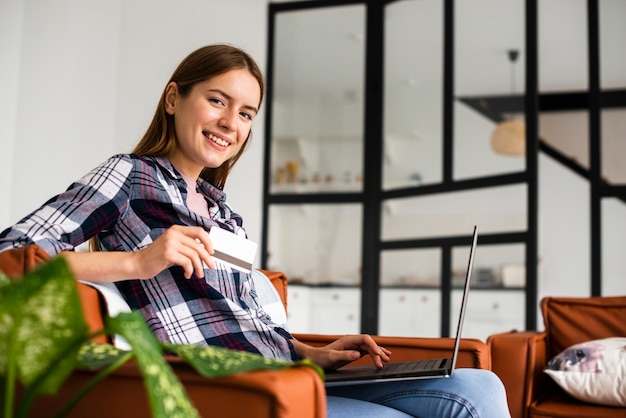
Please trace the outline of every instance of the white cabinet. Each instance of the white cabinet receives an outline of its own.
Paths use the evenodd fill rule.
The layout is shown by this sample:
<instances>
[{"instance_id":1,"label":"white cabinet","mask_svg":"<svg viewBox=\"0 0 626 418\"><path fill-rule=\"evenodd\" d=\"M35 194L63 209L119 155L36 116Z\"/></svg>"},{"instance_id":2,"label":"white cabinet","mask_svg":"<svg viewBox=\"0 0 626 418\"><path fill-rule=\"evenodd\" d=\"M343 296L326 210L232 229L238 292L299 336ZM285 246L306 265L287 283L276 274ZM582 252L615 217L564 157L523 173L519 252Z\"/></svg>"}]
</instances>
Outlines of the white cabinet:
<instances>
[{"instance_id":1,"label":"white cabinet","mask_svg":"<svg viewBox=\"0 0 626 418\"><path fill-rule=\"evenodd\" d=\"M287 311L288 324L290 332L307 333L309 328L311 288L310 287L291 284L288 286Z\"/></svg>"},{"instance_id":2,"label":"white cabinet","mask_svg":"<svg viewBox=\"0 0 626 418\"><path fill-rule=\"evenodd\" d=\"M288 317L290 332L298 333L335 334L339 335L360 333L360 306L361 290L356 287L320 287L290 284L288 295ZM379 321L379 334L387 336L426 337L440 337L441 324L441 291L437 289L382 288L380 292ZM470 291L463 332L463 338L477 338L485 342L489 335L514 329L521 330L525 329L525 291L501 290L486 290L474 288ZM462 295L462 290L454 289L451 296L450 335L455 335L457 327ZM367 306L362 310L367 313Z\"/></svg>"},{"instance_id":3,"label":"white cabinet","mask_svg":"<svg viewBox=\"0 0 626 418\"><path fill-rule=\"evenodd\" d=\"M468 305L462 334L464 338L477 338L485 341L489 335L514 329L525 330L525 291L505 291L472 289L468 296ZM462 290L453 290L451 301L450 331L454 335L456 331L462 295Z\"/></svg>"},{"instance_id":4,"label":"white cabinet","mask_svg":"<svg viewBox=\"0 0 626 418\"><path fill-rule=\"evenodd\" d=\"M384 289L380 292L379 334L387 336L430 337L440 337L440 330L441 294L439 290L431 289Z\"/></svg>"},{"instance_id":5,"label":"white cabinet","mask_svg":"<svg viewBox=\"0 0 626 418\"><path fill-rule=\"evenodd\" d=\"M360 333L360 289L356 288L303 286L290 284L288 295L288 319L290 332L297 333L336 334L340 335Z\"/></svg>"},{"instance_id":6,"label":"white cabinet","mask_svg":"<svg viewBox=\"0 0 626 418\"><path fill-rule=\"evenodd\" d=\"M360 289L356 288L315 288L310 301L311 305L310 329L312 333L337 334L352 334L359 333L360 327Z\"/></svg>"}]
</instances>

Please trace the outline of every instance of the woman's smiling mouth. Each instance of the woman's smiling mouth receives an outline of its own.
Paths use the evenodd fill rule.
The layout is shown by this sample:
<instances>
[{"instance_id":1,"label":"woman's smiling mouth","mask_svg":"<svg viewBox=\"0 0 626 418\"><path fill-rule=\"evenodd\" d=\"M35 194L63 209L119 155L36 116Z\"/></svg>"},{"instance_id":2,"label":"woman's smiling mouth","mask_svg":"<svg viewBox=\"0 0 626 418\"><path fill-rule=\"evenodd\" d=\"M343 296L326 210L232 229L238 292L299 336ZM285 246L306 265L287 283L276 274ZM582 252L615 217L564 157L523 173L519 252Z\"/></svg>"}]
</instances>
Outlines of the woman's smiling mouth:
<instances>
[{"instance_id":1,"label":"woman's smiling mouth","mask_svg":"<svg viewBox=\"0 0 626 418\"><path fill-rule=\"evenodd\" d=\"M223 139L213 135L213 134L203 131L203 135L210 140L221 146L226 147L230 145L230 143L224 140Z\"/></svg>"}]
</instances>

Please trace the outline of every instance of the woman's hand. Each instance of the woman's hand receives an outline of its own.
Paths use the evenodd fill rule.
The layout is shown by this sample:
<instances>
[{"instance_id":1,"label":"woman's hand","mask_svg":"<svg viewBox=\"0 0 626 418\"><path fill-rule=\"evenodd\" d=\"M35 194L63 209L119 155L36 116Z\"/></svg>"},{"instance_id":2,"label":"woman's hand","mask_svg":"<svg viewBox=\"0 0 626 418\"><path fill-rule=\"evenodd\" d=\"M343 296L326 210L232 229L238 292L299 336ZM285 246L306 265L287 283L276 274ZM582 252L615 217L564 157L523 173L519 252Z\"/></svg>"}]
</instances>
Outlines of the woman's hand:
<instances>
[{"instance_id":1,"label":"woman's hand","mask_svg":"<svg viewBox=\"0 0 626 418\"><path fill-rule=\"evenodd\" d=\"M310 360L327 370L334 370L358 359L365 355L370 355L374 364L377 368L382 368L384 363L390 360L391 351L383 347L378 346L370 335L363 334L361 335L350 335L344 336L324 347L312 347L296 340L292 340L294 347L300 356Z\"/></svg>"},{"instance_id":2,"label":"woman's hand","mask_svg":"<svg viewBox=\"0 0 626 418\"><path fill-rule=\"evenodd\" d=\"M204 277L204 269L203 262L211 269L215 269L215 263L211 256L213 249L208 233L202 227L197 227L174 225L147 247L134 253L137 272L137 278L145 279L153 277L167 268L176 265L183 267L185 278L189 279L195 276L200 278Z\"/></svg>"}]
</instances>

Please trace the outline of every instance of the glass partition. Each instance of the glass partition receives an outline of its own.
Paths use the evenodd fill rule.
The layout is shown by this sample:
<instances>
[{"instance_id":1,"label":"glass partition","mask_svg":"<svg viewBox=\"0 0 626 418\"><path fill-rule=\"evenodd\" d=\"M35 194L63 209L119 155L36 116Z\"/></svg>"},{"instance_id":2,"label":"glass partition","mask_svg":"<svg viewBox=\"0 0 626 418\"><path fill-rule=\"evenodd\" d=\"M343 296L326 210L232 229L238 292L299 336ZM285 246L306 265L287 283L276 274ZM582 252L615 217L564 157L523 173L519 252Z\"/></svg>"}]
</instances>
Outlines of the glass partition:
<instances>
[{"instance_id":1,"label":"glass partition","mask_svg":"<svg viewBox=\"0 0 626 418\"><path fill-rule=\"evenodd\" d=\"M507 289L523 289L526 284L525 259L525 244L512 244L486 245L482 244L477 251L475 261L471 285L476 288ZM452 252L452 285L456 288L463 288L469 251L469 247L455 247Z\"/></svg>"},{"instance_id":2,"label":"glass partition","mask_svg":"<svg viewBox=\"0 0 626 418\"><path fill-rule=\"evenodd\" d=\"M626 140L624 140L624 134L626 131L626 107L622 108L606 109L601 111L601 124L602 146L601 154L602 164L602 178L611 185L626 185Z\"/></svg>"},{"instance_id":3,"label":"glass partition","mask_svg":"<svg viewBox=\"0 0 626 418\"><path fill-rule=\"evenodd\" d=\"M598 4L599 8L600 54L600 83L602 91L621 90L623 95L626 88L626 62L624 51L623 41L626 37L626 27L623 23L623 19L626 14L626 2L619 0L600 0ZM623 161L626 154L626 143L623 139L626 128L626 106L609 109L603 109L601 115L602 155L602 177L610 184L626 185L626 166Z\"/></svg>"},{"instance_id":4,"label":"glass partition","mask_svg":"<svg viewBox=\"0 0 626 418\"><path fill-rule=\"evenodd\" d=\"M441 281L441 250L438 248L431 248L427 249L419 249L393 250L383 251L381 255L381 269L380 282L382 286L404 286L427 287L439 288Z\"/></svg>"},{"instance_id":5,"label":"glass partition","mask_svg":"<svg viewBox=\"0 0 626 418\"><path fill-rule=\"evenodd\" d=\"M383 240L392 240L467 235L471 233L474 225L479 225L481 233L489 233L523 231L527 228L526 204L527 188L525 184L517 185L485 188L483 189L416 197L392 199L383 202L382 233Z\"/></svg>"},{"instance_id":6,"label":"glass partition","mask_svg":"<svg viewBox=\"0 0 626 418\"><path fill-rule=\"evenodd\" d=\"M589 114L587 110L578 110L574 111L556 111L539 113L539 138L551 146L570 158L582 167L589 171Z\"/></svg>"},{"instance_id":7,"label":"glass partition","mask_svg":"<svg viewBox=\"0 0 626 418\"><path fill-rule=\"evenodd\" d=\"M626 95L626 62L623 43L626 38L626 27L623 23L626 12L626 2L619 0L599 0L600 62L600 85L602 91L622 91L622 97ZM626 198L622 192L622 198L603 198L601 204L601 217L602 221L601 238L602 260L601 264L602 278L602 295L622 295L626 293L626 259L623 254L623 241L626 234ZM601 157L602 179L612 186L626 186L626 142L623 137L626 130L626 106L606 108L601 110Z\"/></svg>"},{"instance_id":8,"label":"glass partition","mask_svg":"<svg viewBox=\"0 0 626 418\"><path fill-rule=\"evenodd\" d=\"M626 15L626 3L622 0L598 0L599 11L600 51L600 84L602 90L609 89L626 89L626 59L624 59L624 39L626 39L626 27L624 24L624 18Z\"/></svg>"},{"instance_id":9,"label":"glass partition","mask_svg":"<svg viewBox=\"0 0 626 418\"><path fill-rule=\"evenodd\" d=\"M272 116L271 193L301 193L327 191L357 191L362 189L364 73L364 36L365 6L353 5L311 9L281 13L276 16L275 27L274 70L272 84Z\"/></svg>"},{"instance_id":10,"label":"glass partition","mask_svg":"<svg viewBox=\"0 0 626 418\"><path fill-rule=\"evenodd\" d=\"M359 204L300 204L296 205L271 205L269 214L272 227L269 233L268 269L283 271L291 281L312 284L360 285L362 210Z\"/></svg>"},{"instance_id":11,"label":"glass partition","mask_svg":"<svg viewBox=\"0 0 626 418\"><path fill-rule=\"evenodd\" d=\"M540 93L583 91L588 90L589 71L588 48L587 0L552 0L538 2L538 11L539 25L538 32L540 39L538 46L538 53L539 89Z\"/></svg>"},{"instance_id":12,"label":"glass partition","mask_svg":"<svg viewBox=\"0 0 626 418\"><path fill-rule=\"evenodd\" d=\"M503 2L499 0L469 0L455 2L454 59L454 122L453 179L465 179L521 171L525 169L524 149L525 137L523 121L525 84L525 2L521 0Z\"/></svg>"},{"instance_id":13,"label":"glass partition","mask_svg":"<svg viewBox=\"0 0 626 418\"><path fill-rule=\"evenodd\" d=\"M385 42L384 129L383 188L387 189L441 182L442 172L443 51L443 2L436 0L395 1L385 7Z\"/></svg>"},{"instance_id":14,"label":"glass partition","mask_svg":"<svg viewBox=\"0 0 626 418\"><path fill-rule=\"evenodd\" d=\"M626 259L623 252L623 242L626 235L626 223L622 221L626 218L626 204L622 200L611 198L607 198L602 200L602 217L603 221L602 236L602 272L603 276L602 289L602 294L608 296L616 296L626 294Z\"/></svg>"}]
</instances>

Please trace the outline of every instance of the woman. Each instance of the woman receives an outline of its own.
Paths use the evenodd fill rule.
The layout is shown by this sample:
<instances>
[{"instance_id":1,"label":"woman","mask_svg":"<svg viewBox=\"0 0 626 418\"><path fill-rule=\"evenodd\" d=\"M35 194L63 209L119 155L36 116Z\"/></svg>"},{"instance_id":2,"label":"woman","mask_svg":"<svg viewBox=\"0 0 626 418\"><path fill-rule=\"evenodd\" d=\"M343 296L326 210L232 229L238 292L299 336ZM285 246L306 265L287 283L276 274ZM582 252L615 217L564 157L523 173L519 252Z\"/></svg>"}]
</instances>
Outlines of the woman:
<instances>
[{"instance_id":1,"label":"woman","mask_svg":"<svg viewBox=\"0 0 626 418\"><path fill-rule=\"evenodd\" d=\"M52 255L63 254L78 279L96 282L115 282L131 307L141 312L158 339L177 343L208 344L258 353L275 358L291 359L308 358L326 369L335 369L368 354L378 368L390 359L390 351L377 345L369 335L345 336L323 348L314 348L297 341L285 330L275 325L259 306L250 276L218 262L211 257L213 250L207 231L215 226L245 237L241 217L231 209L222 190L230 171L245 149L252 131L252 123L260 108L264 92L263 76L254 60L240 49L226 45L211 45L195 51L181 62L164 89L151 124L132 153L114 156L0 235L0 251L35 243ZM478 369L458 372L445 383L374 384L336 390L342 397L329 397L329 414L341 413L348 407L353 414L359 405L371 412L380 408L386 413L437 416L508 417L503 387L495 375ZM76 246L91 239L100 251L74 252ZM372 405L370 401L395 408Z\"/></svg>"}]
</instances>

